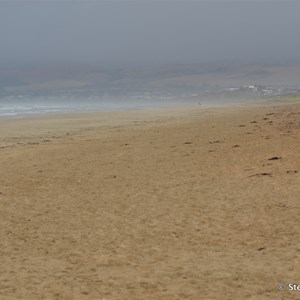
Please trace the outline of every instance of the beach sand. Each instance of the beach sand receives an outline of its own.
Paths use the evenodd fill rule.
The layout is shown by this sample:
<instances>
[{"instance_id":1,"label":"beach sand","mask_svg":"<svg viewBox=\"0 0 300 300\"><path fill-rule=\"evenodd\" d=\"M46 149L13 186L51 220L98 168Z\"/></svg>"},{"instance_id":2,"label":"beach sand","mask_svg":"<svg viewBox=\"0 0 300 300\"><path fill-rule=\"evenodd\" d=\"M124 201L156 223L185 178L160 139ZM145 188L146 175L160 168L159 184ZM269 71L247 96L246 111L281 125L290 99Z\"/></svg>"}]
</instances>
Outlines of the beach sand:
<instances>
[{"instance_id":1,"label":"beach sand","mask_svg":"<svg viewBox=\"0 0 300 300\"><path fill-rule=\"evenodd\" d=\"M276 104L234 106L224 108L192 107L183 109L66 115L0 121L0 231L1 237L0 260L0 299L97 299L116 300L151 299L155 300L198 299L300 299L300 291L278 291L279 282L300 284L299 268L300 254L300 157L300 106Z\"/></svg>"}]
</instances>

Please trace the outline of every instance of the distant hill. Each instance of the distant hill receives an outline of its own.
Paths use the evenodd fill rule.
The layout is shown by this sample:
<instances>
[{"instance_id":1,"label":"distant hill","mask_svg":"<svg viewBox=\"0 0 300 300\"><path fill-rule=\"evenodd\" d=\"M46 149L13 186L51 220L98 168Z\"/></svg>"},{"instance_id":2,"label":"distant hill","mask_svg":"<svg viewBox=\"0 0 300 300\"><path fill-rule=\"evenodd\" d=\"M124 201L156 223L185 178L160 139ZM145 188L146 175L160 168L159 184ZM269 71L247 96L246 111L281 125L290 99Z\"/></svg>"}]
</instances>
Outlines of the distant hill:
<instances>
[{"instance_id":1,"label":"distant hill","mask_svg":"<svg viewBox=\"0 0 300 300\"><path fill-rule=\"evenodd\" d=\"M159 67L139 68L131 69L127 68L110 70L95 66L80 65L56 66L46 66L31 68L16 69L0 68L0 89L9 92L22 92L40 90L40 91L59 90L92 89L123 90L169 90L178 88L195 90L199 90L214 86L225 87L256 84L265 85L300 86L300 64L289 64L283 65L240 65L218 64L170 65L164 65Z\"/></svg>"}]
</instances>

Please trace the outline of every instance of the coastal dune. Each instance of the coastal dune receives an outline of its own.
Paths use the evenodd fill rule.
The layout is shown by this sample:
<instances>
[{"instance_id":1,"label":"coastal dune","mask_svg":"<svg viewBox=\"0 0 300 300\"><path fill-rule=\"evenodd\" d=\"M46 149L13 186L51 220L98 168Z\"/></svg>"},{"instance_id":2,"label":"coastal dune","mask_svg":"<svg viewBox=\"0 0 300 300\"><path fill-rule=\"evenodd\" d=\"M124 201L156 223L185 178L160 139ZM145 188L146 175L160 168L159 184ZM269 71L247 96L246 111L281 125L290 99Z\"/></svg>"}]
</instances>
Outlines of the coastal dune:
<instances>
[{"instance_id":1,"label":"coastal dune","mask_svg":"<svg viewBox=\"0 0 300 300\"><path fill-rule=\"evenodd\" d=\"M141 299L171 300L178 299L298 299L298 291L278 291L278 284L299 283L300 236L299 229L300 161L299 157L300 123L300 106L273 103L212 108L199 106L161 110L52 116L0 121L0 233L1 238L0 259L0 299L104 299L108 300Z\"/></svg>"}]
</instances>

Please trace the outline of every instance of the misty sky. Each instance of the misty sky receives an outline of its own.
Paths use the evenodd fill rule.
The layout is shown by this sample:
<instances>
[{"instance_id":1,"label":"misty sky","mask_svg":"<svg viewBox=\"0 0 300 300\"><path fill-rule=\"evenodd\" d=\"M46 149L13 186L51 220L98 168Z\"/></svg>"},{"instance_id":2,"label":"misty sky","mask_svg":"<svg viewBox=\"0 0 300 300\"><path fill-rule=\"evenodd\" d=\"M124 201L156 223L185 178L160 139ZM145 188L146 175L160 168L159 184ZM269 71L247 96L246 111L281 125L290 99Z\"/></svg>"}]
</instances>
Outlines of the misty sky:
<instances>
[{"instance_id":1,"label":"misty sky","mask_svg":"<svg viewBox=\"0 0 300 300\"><path fill-rule=\"evenodd\" d=\"M219 62L224 61L243 61L247 62L294 59L300 57L300 41L299 37L300 19L300 1L224 1L125 1L24 1L0 1L0 64L62 63L86 63L107 66L136 66L154 64Z\"/></svg>"}]
</instances>

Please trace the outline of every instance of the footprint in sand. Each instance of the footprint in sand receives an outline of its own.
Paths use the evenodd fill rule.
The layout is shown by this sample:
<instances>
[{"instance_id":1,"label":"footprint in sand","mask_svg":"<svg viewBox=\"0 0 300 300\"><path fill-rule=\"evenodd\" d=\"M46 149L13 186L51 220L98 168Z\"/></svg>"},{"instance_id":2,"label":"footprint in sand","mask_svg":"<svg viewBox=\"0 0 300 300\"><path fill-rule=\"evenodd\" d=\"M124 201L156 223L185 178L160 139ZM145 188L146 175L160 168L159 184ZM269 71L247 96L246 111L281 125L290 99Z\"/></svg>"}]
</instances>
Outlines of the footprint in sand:
<instances>
[{"instance_id":1,"label":"footprint in sand","mask_svg":"<svg viewBox=\"0 0 300 300\"><path fill-rule=\"evenodd\" d=\"M289 170L285 172L289 174L294 174L298 173L298 170Z\"/></svg>"},{"instance_id":2,"label":"footprint in sand","mask_svg":"<svg viewBox=\"0 0 300 300\"><path fill-rule=\"evenodd\" d=\"M269 173L263 172L261 173L257 173L249 176L249 177L260 176L268 176L272 177L272 173Z\"/></svg>"}]
</instances>

